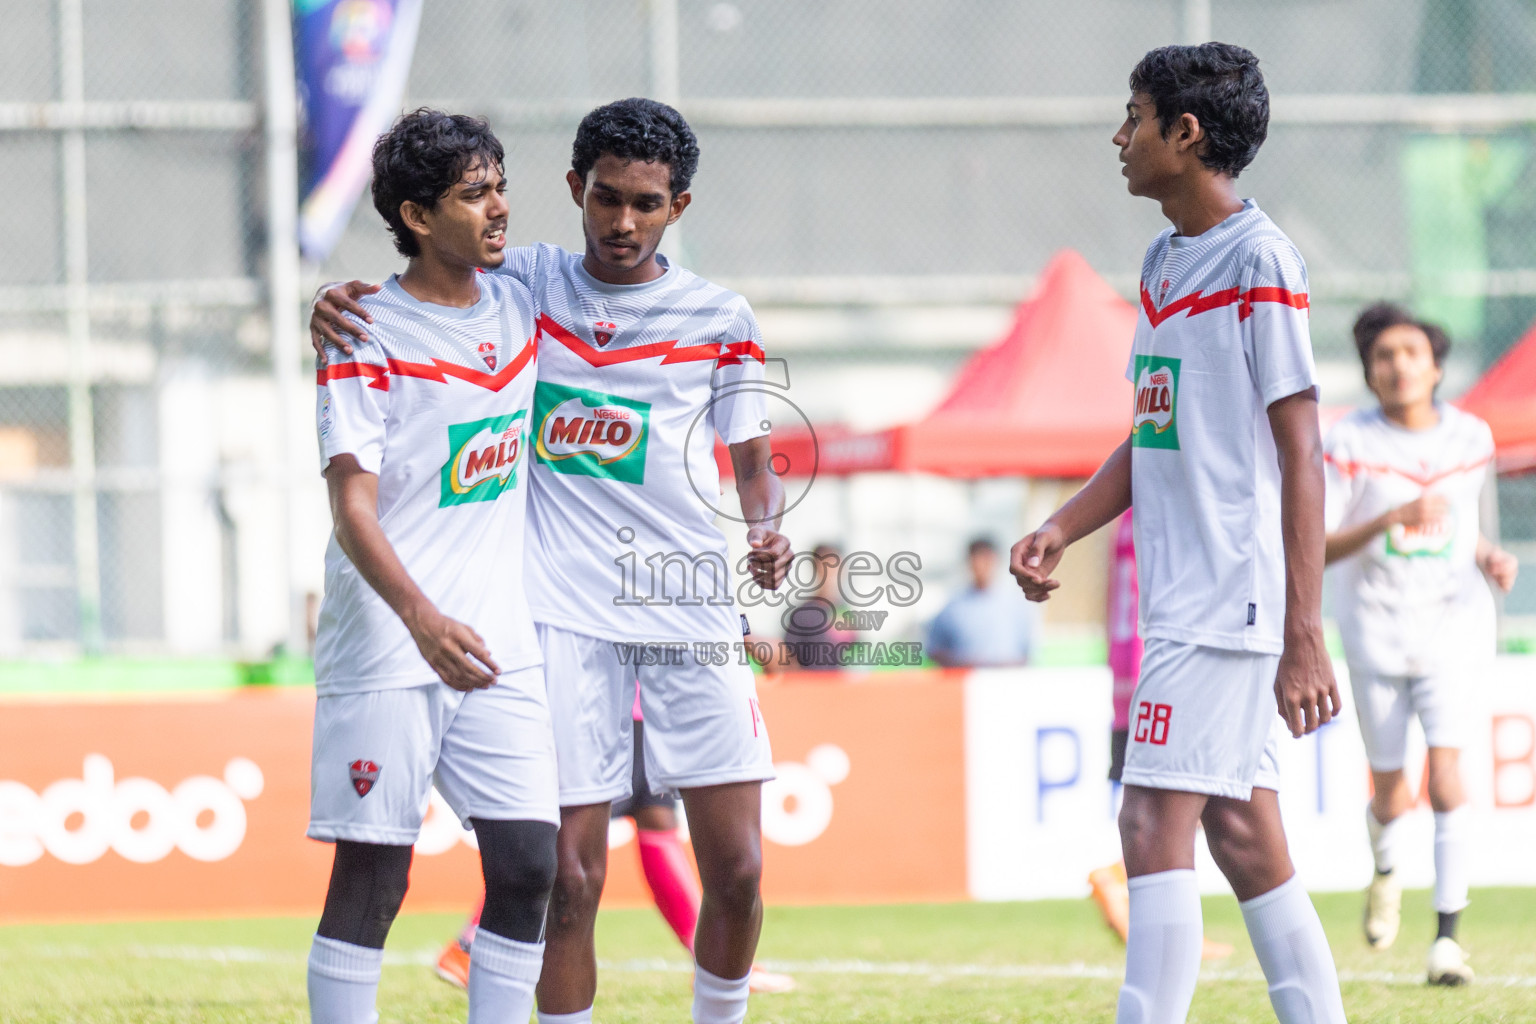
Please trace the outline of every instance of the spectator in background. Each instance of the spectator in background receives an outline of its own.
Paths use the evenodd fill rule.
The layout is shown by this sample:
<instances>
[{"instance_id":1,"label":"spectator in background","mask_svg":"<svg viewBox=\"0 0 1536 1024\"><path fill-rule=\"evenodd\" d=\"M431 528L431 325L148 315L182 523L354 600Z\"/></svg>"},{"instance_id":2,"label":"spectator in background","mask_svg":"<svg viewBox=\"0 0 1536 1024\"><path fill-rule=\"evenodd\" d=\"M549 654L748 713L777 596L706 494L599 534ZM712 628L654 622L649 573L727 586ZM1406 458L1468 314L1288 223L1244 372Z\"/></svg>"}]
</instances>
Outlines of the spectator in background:
<instances>
[{"instance_id":1,"label":"spectator in background","mask_svg":"<svg viewBox=\"0 0 1536 1024\"><path fill-rule=\"evenodd\" d=\"M997 582L998 549L989 538L977 538L968 546L968 565L972 584L950 600L930 626L927 655L944 667L1025 665L1031 658L1038 613L1015 587Z\"/></svg>"},{"instance_id":2,"label":"spectator in background","mask_svg":"<svg viewBox=\"0 0 1536 1024\"><path fill-rule=\"evenodd\" d=\"M843 560L838 546L823 542L815 547L813 556L816 562L816 589L812 596L789 609L784 617L785 632L780 651L781 668L826 671L842 668L842 653L847 644L857 640L858 633L838 625L847 610L839 589L838 568ZM796 565L791 571L791 578L798 583L800 576Z\"/></svg>"}]
</instances>

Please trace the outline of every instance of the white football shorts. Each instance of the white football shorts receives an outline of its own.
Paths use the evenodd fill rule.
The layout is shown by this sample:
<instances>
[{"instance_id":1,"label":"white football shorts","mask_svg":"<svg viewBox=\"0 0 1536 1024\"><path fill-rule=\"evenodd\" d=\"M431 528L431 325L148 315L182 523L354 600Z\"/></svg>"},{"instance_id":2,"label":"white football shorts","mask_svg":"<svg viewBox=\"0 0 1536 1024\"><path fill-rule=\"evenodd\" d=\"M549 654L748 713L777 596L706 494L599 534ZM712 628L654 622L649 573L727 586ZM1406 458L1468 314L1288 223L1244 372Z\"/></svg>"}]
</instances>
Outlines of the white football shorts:
<instances>
[{"instance_id":1,"label":"white football shorts","mask_svg":"<svg viewBox=\"0 0 1536 1024\"><path fill-rule=\"evenodd\" d=\"M340 694L318 697L313 736L309 837L324 841L344 840L395 845L414 844L427 811L433 783L467 829L471 817L493 820L537 820L559 825L555 747L541 666L504 673L492 687L464 693L439 682L414 687Z\"/></svg>"},{"instance_id":2,"label":"white football shorts","mask_svg":"<svg viewBox=\"0 0 1536 1024\"><path fill-rule=\"evenodd\" d=\"M722 666L698 655L691 644L680 657L669 658L661 650L600 639L539 622L538 627L558 759L560 806L581 806L623 799L631 795L634 686L639 679L646 775L653 790L675 790L772 779L774 772L767 728L758 704L754 675L732 644Z\"/></svg>"},{"instance_id":3,"label":"white football shorts","mask_svg":"<svg viewBox=\"0 0 1536 1024\"><path fill-rule=\"evenodd\" d=\"M1380 772L1401 770L1404 766L1410 720L1415 716L1420 720L1428 747L1465 749L1471 718L1467 704L1470 697L1463 679L1455 679L1446 674L1419 676L1390 676L1350 667L1350 683L1367 759L1372 769Z\"/></svg>"},{"instance_id":4,"label":"white football shorts","mask_svg":"<svg viewBox=\"0 0 1536 1024\"><path fill-rule=\"evenodd\" d=\"M1146 641L1140 677L1132 698L1129 737L1122 780L1124 784L1248 800L1254 787L1279 790L1277 730L1285 728L1278 714L1273 688L1280 656L1227 650L1156 638Z\"/></svg>"}]
</instances>

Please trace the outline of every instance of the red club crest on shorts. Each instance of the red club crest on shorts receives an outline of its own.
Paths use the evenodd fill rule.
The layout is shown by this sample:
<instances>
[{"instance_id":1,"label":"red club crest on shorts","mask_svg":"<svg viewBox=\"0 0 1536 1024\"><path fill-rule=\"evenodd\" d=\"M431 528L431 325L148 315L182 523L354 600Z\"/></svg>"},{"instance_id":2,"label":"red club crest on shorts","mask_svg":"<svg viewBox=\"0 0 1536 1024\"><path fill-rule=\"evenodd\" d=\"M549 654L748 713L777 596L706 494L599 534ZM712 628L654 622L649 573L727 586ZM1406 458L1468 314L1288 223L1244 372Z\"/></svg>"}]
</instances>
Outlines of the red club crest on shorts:
<instances>
[{"instance_id":1,"label":"red club crest on shorts","mask_svg":"<svg viewBox=\"0 0 1536 1024\"><path fill-rule=\"evenodd\" d=\"M604 346L611 341L613 334L618 328L615 323L599 321L594 323L594 336L599 346Z\"/></svg>"},{"instance_id":2,"label":"red club crest on shorts","mask_svg":"<svg viewBox=\"0 0 1536 1024\"><path fill-rule=\"evenodd\" d=\"M497 357L495 353L495 344L492 342L484 342L479 344L477 351L481 356L491 371L495 371L497 364Z\"/></svg>"},{"instance_id":3,"label":"red club crest on shorts","mask_svg":"<svg viewBox=\"0 0 1536 1024\"><path fill-rule=\"evenodd\" d=\"M360 798L366 796L372 789L380 771L380 765L370 760L358 760L350 763L349 770L353 788Z\"/></svg>"}]
</instances>

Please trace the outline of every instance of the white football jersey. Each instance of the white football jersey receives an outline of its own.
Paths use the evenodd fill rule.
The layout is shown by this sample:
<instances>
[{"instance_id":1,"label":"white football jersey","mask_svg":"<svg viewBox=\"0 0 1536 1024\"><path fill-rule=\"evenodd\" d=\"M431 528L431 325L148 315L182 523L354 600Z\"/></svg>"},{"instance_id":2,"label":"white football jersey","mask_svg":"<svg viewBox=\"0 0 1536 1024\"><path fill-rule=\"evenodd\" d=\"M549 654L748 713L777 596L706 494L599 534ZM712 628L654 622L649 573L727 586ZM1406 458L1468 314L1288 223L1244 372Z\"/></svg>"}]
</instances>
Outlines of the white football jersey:
<instances>
[{"instance_id":1,"label":"white football jersey","mask_svg":"<svg viewBox=\"0 0 1536 1024\"><path fill-rule=\"evenodd\" d=\"M1280 654L1285 601L1279 466L1266 408L1276 401L1316 386L1308 326L1308 287L1304 262L1290 241L1250 199L1240 211L1198 237L1175 237L1168 228L1148 248L1141 276L1141 304L1127 376L1134 384L1135 404L1131 441L1135 540L1141 635L1225 649Z\"/></svg>"},{"instance_id":2,"label":"white football jersey","mask_svg":"<svg viewBox=\"0 0 1536 1024\"><path fill-rule=\"evenodd\" d=\"M528 284L538 308L539 375L532 422L535 466L532 477L528 587L535 620L588 636L631 642L739 641L742 633L733 591L746 579L730 564L725 535L715 521L722 494L715 454L716 435L731 445L768 433L761 335L747 300L680 267L668 266L662 277L640 285L611 285L596 280L581 267L582 255L545 244L510 250L500 271Z\"/></svg>"},{"instance_id":3,"label":"white football jersey","mask_svg":"<svg viewBox=\"0 0 1536 1024\"><path fill-rule=\"evenodd\" d=\"M1377 408L1355 410L1329 432L1326 442L1328 527L1331 532L1376 518L1431 491L1447 500L1449 511L1442 521L1415 528L1393 526L1332 568L1332 594L1347 658L1352 669L1391 676L1419 676L1439 672L1449 650L1480 658L1493 653L1494 609L1491 594L1476 565L1480 500L1495 451L1491 431L1482 419L1440 402L1440 421L1429 429L1412 431L1393 423Z\"/></svg>"},{"instance_id":4,"label":"white football jersey","mask_svg":"<svg viewBox=\"0 0 1536 1024\"><path fill-rule=\"evenodd\" d=\"M444 615L465 623L479 633L503 673L542 662L524 589L524 544L530 419L535 379L534 307L527 289L509 278L481 275L479 301L465 310L424 303L412 298L392 276L379 292L360 301L375 320L368 328L371 344L356 346L351 357L332 347L318 373L318 427L323 469L337 454L352 453L363 469L378 475L378 522L411 578ZM414 687L437 679L404 625L345 555L333 535L326 553L325 593L319 614L315 658L319 694Z\"/></svg>"}]
</instances>

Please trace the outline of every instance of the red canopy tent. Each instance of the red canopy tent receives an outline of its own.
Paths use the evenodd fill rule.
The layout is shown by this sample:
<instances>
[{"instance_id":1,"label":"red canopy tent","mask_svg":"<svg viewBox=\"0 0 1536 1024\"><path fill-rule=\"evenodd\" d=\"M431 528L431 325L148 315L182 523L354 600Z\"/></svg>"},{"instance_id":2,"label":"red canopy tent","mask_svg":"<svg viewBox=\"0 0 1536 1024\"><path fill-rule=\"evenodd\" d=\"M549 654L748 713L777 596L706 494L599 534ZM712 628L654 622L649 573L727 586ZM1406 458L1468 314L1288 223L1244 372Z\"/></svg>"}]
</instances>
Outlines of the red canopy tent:
<instances>
[{"instance_id":1,"label":"red canopy tent","mask_svg":"<svg viewBox=\"0 0 1536 1024\"><path fill-rule=\"evenodd\" d=\"M1033 295L1019 305L1008 333L964 364L949 395L924 419L899 429L896 447L897 468L965 478L1011 475L1046 477L1086 477L1127 437L1132 400L1131 386L1124 376L1137 316L1135 308L1120 296L1074 251L1062 250L1048 264Z\"/></svg>"},{"instance_id":2,"label":"red canopy tent","mask_svg":"<svg viewBox=\"0 0 1536 1024\"><path fill-rule=\"evenodd\" d=\"M1521 340L1478 380L1456 404L1488 422L1495 440L1499 471L1504 472L1521 472L1536 470L1536 323Z\"/></svg>"},{"instance_id":3,"label":"red canopy tent","mask_svg":"<svg viewBox=\"0 0 1536 1024\"><path fill-rule=\"evenodd\" d=\"M809 427L802 424L774 424L775 470L785 476L836 475L875 471L916 471L963 478L1015 475L1047 477L1087 477L1128 433L1132 386L1123 378L1137 314L1075 251L1063 250L1050 261L1032 295L1019 304L1008 332L962 366L948 395L923 420L886 430L860 434L840 425ZM721 445L716 455L724 474L730 474L729 457Z\"/></svg>"}]
</instances>

